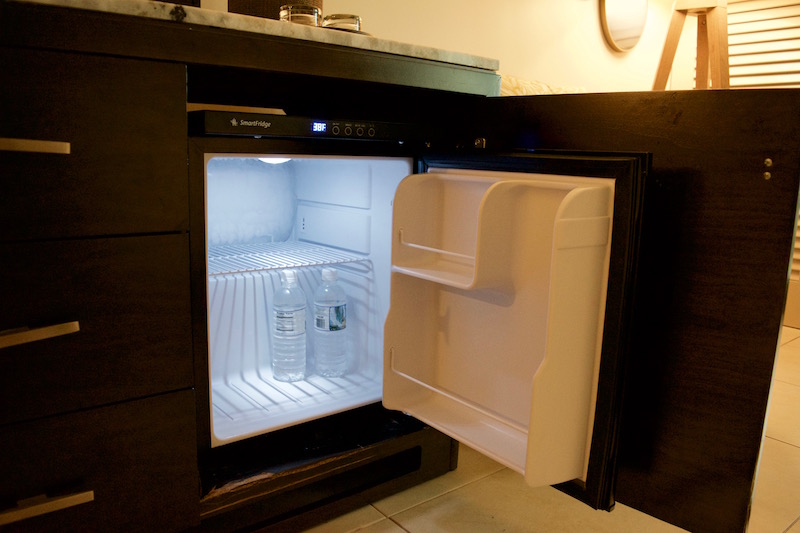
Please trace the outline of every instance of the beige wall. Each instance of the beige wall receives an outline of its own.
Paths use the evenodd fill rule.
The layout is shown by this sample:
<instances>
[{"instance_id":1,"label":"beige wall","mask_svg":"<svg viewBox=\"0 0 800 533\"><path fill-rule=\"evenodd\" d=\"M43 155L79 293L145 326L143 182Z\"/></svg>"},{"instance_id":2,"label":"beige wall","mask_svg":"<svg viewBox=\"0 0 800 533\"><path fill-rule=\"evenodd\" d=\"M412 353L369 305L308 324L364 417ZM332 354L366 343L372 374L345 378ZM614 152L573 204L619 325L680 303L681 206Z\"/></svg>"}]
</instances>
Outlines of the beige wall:
<instances>
[{"instance_id":1,"label":"beige wall","mask_svg":"<svg viewBox=\"0 0 800 533\"><path fill-rule=\"evenodd\" d=\"M600 21L598 0L434 0L324 0L324 13L355 13L363 18L365 31L376 37L469 53L499 59L501 72L516 77L544 82L563 87L576 87L595 92L650 90L663 45L672 10L672 0L650 0L646 26L639 44L627 53L613 51L605 42ZM669 89L690 89L692 85L696 19L690 17L684 32Z\"/></svg>"}]
</instances>

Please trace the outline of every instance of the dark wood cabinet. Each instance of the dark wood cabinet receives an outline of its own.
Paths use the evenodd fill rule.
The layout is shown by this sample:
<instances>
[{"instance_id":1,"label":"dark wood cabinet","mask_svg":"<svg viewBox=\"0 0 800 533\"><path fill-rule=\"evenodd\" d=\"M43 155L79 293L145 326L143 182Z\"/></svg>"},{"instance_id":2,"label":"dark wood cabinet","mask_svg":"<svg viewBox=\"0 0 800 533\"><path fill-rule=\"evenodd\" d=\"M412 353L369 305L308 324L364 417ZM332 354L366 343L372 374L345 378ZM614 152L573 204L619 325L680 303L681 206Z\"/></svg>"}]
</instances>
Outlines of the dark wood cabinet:
<instances>
[{"instance_id":1,"label":"dark wood cabinet","mask_svg":"<svg viewBox=\"0 0 800 533\"><path fill-rule=\"evenodd\" d=\"M0 350L0 425L129 399L166 391L192 387L193 382L188 254L188 234L51 241L0 243L0 290L5 304L0 309L0 331L27 328L31 334L64 324L75 324L77 331L34 342L26 342Z\"/></svg>"},{"instance_id":2,"label":"dark wood cabinet","mask_svg":"<svg viewBox=\"0 0 800 533\"><path fill-rule=\"evenodd\" d=\"M76 532L103 531L182 531L199 523L194 414L194 393L188 390L0 428L0 445L3 455L0 467L0 525L16 513L26 512L33 517L4 526L3 532L30 531ZM42 514L35 514L59 506L60 501L65 508Z\"/></svg>"},{"instance_id":3,"label":"dark wood cabinet","mask_svg":"<svg viewBox=\"0 0 800 533\"><path fill-rule=\"evenodd\" d=\"M199 524L199 478L197 458L190 296L188 173L186 160L185 65L54 51L2 47L0 53L3 74L0 83L0 402L0 524L8 531L181 531Z\"/></svg>"},{"instance_id":4,"label":"dark wood cabinet","mask_svg":"<svg viewBox=\"0 0 800 533\"><path fill-rule=\"evenodd\" d=\"M781 326L796 219L800 161L799 91L751 90L556 96L491 102L502 126L491 137L533 151L541 149L637 150L652 153L653 164L647 178L643 203L641 238L626 375L619 380L622 410L617 447L616 501L691 531L722 532L745 531L763 436L766 411Z\"/></svg>"},{"instance_id":5,"label":"dark wood cabinet","mask_svg":"<svg viewBox=\"0 0 800 533\"><path fill-rule=\"evenodd\" d=\"M0 181L0 240L55 238L188 230L186 150L185 68L181 65L63 53L0 48L0 63L3 67L0 95L3 111L0 126L0 160L4 178Z\"/></svg>"}]
</instances>

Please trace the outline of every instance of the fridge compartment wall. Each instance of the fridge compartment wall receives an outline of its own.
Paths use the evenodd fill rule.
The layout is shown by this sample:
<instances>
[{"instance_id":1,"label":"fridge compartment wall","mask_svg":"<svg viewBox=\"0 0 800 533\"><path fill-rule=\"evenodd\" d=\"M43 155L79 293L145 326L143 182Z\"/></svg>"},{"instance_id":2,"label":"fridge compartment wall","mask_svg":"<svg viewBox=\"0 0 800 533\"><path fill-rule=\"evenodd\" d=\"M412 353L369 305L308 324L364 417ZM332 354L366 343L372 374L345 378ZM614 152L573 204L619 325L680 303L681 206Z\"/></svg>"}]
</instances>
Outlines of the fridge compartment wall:
<instances>
[{"instance_id":1,"label":"fridge compartment wall","mask_svg":"<svg viewBox=\"0 0 800 533\"><path fill-rule=\"evenodd\" d=\"M212 423L212 446L217 446L374 402L381 399L381 360L370 356L379 350L377 314L367 311L376 308L372 266L369 261L338 250L296 242L285 242L211 249L209 255L209 272L218 272L209 276L209 332ZM348 352L351 358L349 372L340 378L324 378L314 374L313 313L307 313L307 378L291 383L277 382L271 375L271 346L272 302L274 291L280 286L279 271L284 268L296 268L298 280L311 305L315 289L321 282L321 267L334 265L348 297ZM242 252L257 248L259 252L252 256ZM227 269L218 270L222 263Z\"/></svg>"},{"instance_id":2,"label":"fridge compartment wall","mask_svg":"<svg viewBox=\"0 0 800 533\"><path fill-rule=\"evenodd\" d=\"M384 343L384 405L403 410L522 473L531 485L554 484L584 476L592 422L607 280L614 181L568 177L512 179L493 172L484 179L456 174L416 181L420 186L415 194L398 194L395 204L395 235L390 309ZM456 276L448 260L424 250L410 249L399 240L399 229L412 223L417 240L462 253L474 246L474 272ZM448 238L456 227L474 227L469 241ZM433 234L424 241L423 227L431 227ZM417 187L408 178L400 187Z\"/></svg>"},{"instance_id":3,"label":"fridge compartment wall","mask_svg":"<svg viewBox=\"0 0 800 533\"><path fill-rule=\"evenodd\" d=\"M381 400L382 392L382 337L389 296L391 206L398 183L411 171L411 160L399 158L291 156L271 154L205 154L206 172L207 287L211 430L211 446L219 446ZM276 382L271 373L271 346L272 300L280 269L295 268L311 310L313 295L321 279L321 270L328 265L336 269L348 299L347 329L351 361L350 371L341 378L323 378L314 374L313 312L307 312L307 379L292 383Z\"/></svg>"}]
</instances>

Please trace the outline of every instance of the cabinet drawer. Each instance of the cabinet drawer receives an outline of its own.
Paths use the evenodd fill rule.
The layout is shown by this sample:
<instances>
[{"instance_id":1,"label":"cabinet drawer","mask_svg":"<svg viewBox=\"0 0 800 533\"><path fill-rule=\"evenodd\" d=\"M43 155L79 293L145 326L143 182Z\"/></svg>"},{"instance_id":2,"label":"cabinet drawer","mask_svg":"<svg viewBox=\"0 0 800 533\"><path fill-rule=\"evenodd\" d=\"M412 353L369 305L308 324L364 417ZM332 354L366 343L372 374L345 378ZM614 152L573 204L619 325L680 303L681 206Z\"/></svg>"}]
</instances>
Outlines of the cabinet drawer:
<instances>
[{"instance_id":1,"label":"cabinet drawer","mask_svg":"<svg viewBox=\"0 0 800 533\"><path fill-rule=\"evenodd\" d=\"M12 243L0 244L0 332L0 387L0 424L63 412L193 386L188 234L174 235ZM32 341L26 337L44 332L54 334L49 338ZM79 331L46 328L77 323Z\"/></svg>"},{"instance_id":2,"label":"cabinet drawer","mask_svg":"<svg viewBox=\"0 0 800 533\"><path fill-rule=\"evenodd\" d=\"M185 69L182 65L47 52L0 49L3 74L0 84L0 174L0 240L66 237L172 231L188 227L188 197L186 149Z\"/></svg>"},{"instance_id":3,"label":"cabinet drawer","mask_svg":"<svg viewBox=\"0 0 800 533\"><path fill-rule=\"evenodd\" d=\"M10 523L2 531L174 531L183 530L198 523L198 481L194 416L194 396L191 390L174 393L3 428L0 432L0 449L4 450L0 463L0 524L17 519L22 508L31 514L47 511L46 503L37 500L77 496L72 500L66 499L66 508Z\"/></svg>"}]
</instances>

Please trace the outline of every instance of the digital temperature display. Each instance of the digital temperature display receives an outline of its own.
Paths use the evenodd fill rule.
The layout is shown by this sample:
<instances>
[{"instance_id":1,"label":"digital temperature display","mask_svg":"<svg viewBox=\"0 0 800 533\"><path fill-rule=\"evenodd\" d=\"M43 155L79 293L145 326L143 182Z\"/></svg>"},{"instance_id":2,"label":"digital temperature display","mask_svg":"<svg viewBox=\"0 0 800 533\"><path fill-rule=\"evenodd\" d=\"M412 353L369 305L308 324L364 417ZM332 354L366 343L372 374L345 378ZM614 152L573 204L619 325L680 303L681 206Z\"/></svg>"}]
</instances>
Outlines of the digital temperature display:
<instances>
[{"instance_id":1,"label":"digital temperature display","mask_svg":"<svg viewBox=\"0 0 800 533\"><path fill-rule=\"evenodd\" d=\"M326 122L321 122L315 121L313 122L312 123L312 132L317 133L322 133L326 132L327 126Z\"/></svg>"}]
</instances>

